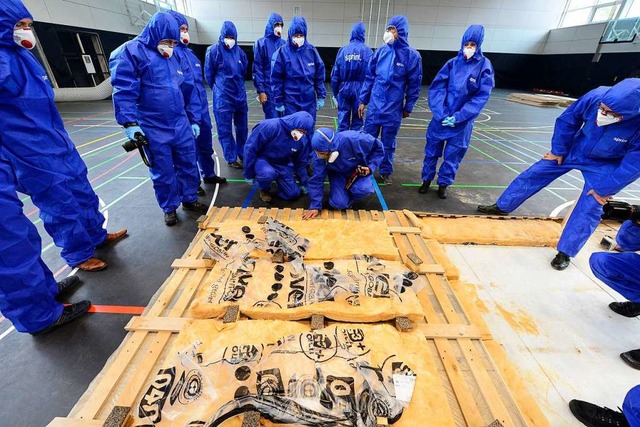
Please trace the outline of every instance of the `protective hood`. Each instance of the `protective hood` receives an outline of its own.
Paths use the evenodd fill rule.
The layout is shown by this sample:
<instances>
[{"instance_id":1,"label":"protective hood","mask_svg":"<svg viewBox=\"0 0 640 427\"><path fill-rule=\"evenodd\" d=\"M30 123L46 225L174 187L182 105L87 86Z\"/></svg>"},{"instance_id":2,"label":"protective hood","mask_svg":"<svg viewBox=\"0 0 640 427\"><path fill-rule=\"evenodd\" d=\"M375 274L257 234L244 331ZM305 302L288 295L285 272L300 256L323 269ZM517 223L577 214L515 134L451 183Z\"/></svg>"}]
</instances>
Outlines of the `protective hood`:
<instances>
[{"instance_id":1,"label":"protective hood","mask_svg":"<svg viewBox=\"0 0 640 427\"><path fill-rule=\"evenodd\" d=\"M143 29L140 35L135 38L148 47L155 48L161 40L166 39L179 41L180 37L179 25L176 21L170 14L162 12L156 12Z\"/></svg>"},{"instance_id":2,"label":"protective hood","mask_svg":"<svg viewBox=\"0 0 640 427\"><path fill-rule=\"evenodd\" d=\"M351 35L350 41L352 42L356 41L363 42L365 41L365 24L361 22L357 22L359 23L356 23L352 26Z\"/></svg>"},{"instance_id":3,"label":"protective hood","mask_svg":"<svg viewBox=\"0 0 640 427\"><path fill-rule=\"evenodd\" d=\"M484 33L485 31L483 25L470 25L465 32L462 38L460 52L462 53L465 43L471 41L476 43L476 54L482 54L481 48L484 38Z\"/></svg>"},{"instance_id":4,"label":"protective hood","mask_svg":"<svg viewBox=\"0 0 640 427\"><path fill-rule=\"evenodd\" d=\"M14 43L13 36L14 28L17 22L25 18L29 18L33 20L33 17L20 0L2 0L0 3L0 46L5 47L12 47L19 48L19 46Z\"/></svg>"},{"instance_id":5,"label":"protective hood","mask_svg":"<svg viewBox=\"0 0 640 427\"><path fill-rule=\"evenodd\" d=\"M269 16L267 24L265 28L265 37L271 37L278 38L274 33L274 26L276 22L284 23L283 19L281 15L277 13L271 13Z\"/></svg>"},{"instance_id":6,"label":"protective hood","mask_svg":"<svg viewBox=\"0 0 640 427\"><path fill-rule=\"evenodd\" d=\"M312 148L314 151L321 152L337 151L339 148L338 139L337 133L333 129L329 128L319 128L313 135L311 142Z\"/></svg>"},{"instance_id":7,"label":"protective hood","mask_svg":"<svg viewBox=\"0 0 640 427\"><path fill-rule=\"evenodd\" d=\"M288 41L291 46L297 47L293 42L293 38L294 34L303 34L306 39L307 35L307 24L305 18L300 16L295 16L297 17L292 18L288 31Z\"/></svg>"},{"instance_id":8,"label":"protective hood","mask_svg":"<svg viewBox=\"0 0 640 427\"><path fill-rule=\"evenodd\" d=\"M236 45L233 47L237 46L237 30L233 22L229 21L224 21L221 29L219 39L219 43L224 45L224 41L225 37L229 36L233 37L236 41Z\"/></svg>"},{"instance_id":9,"label":"protective hood","mask_svg":"<svg viewBox=\"0 0 640 427\"><path fill-rule=\"evenodd\" d=\"M640 78L628 78L611 87L604 95L601 101L614 112L622 116L622 122L637 116L640 114Z\"/></svg>"},{"instance_id":10,"label":"protective hood","mask_svg":"<svg viewBox=\"0 0 640 427\"><path fill-rule=\"evenodd\" d=\"M406 16L402 15L396 15L390 19L388 23L387 28L392 26L396 28L398 34L398 38L394 44L394 46L397 42L401 42L401 44L408 45L409 24Z\"/></svg>"},{"instance_id":11,"label":"protective hood","mask_svg":"<svg viewBox=\"0 0 640 427\"><path fill-rule=\"evenodd\" d=\"M302 111L283 117L279 119L286 129L287 132L290 132L295 129L303 129L309 134L313 133L314 122L313 118L308 112Z\"/></svg>"},{"instance_id":12,"label":"protective hood","mask_svg":"<svg viewBox=\"0 0 640 427\"><path fill-rule=\"evenodd\" d=\"M176 21L179 28L183 25L187 25L188 28L188 22L186 18L180 13L176 11L170 10L169 9L166 13L170 14ZM187 46L183 43L179 42L176 47L181 48L186 48Z\"/></svg>"}]
</instances>

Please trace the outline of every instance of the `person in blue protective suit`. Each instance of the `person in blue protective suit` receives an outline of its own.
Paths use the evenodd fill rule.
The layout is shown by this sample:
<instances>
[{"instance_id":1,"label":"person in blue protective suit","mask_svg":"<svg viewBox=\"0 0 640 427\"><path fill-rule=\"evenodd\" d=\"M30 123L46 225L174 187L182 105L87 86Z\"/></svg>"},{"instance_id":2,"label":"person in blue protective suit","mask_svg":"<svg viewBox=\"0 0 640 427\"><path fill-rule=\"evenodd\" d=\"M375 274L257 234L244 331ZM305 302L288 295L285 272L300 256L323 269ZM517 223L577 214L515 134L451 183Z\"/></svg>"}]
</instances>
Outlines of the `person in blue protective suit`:
<instances>
[{"instance_id":1,"label":"person in blue protective suit","mask_svg":"<svg viewBox=\"0 0 640 427\"><path fill-rule=\"evenodd\" d=\"M179 35L179 27L172 15L158 12L152 16L140 35L113 51L110 58L111 82L114 88L113 99L116 121L123 126L127 137L132 140L139 134L145 136L149 142L146 148L151 154L150 174L159 206L163 210L165 225L172 226L178 222L177 209L181 202L184 210L205 213L209 208L197 200L198 181L194 138L200 134L200 126L202 105L199 99L192 80L186 79L180 64L173 54Z\"/></svg>"},{"instance_id":2,"label":"person in blue protective suit","mask_svg":"<svg viewBox=\"0 0 640 427\"><path fill-rule=\"evenodd\" d=\"M426 133L425 156L422 171L422 184L418 191L422 194L426 193L435 176L438 159L443 156L443 161L438 172L438 196L442 199L446 199L447 187L453 183L461 161L468 149L475 119L486 104L495 85L493 68L489 59L484 57L481 48L484 37L484 28L480 25L470 25L463 36L460 51L456 57L449 60L437 74L430 86L428 100L433 116Z\"/></svg>"},{"instance_id":3,"label":"person in blue protective suit","mask_svg":"<svg viewBox=\"0 0 640 427\"><path fill-rule=\"evenodd\" d=\"M15 177L10 162L0 160L0 212L2 212L2 220L0 224L0 312L8 319L19 332L27 332L35 335L49 331L87 313L91 305L90 301L81 301L64 307L57 299L80 282L77 276L70 276L57 283L51 272L41 259L41 240L35 227L23 213L22 204L16 194ZM4 142L0 140L0 148Z\"/></svg>"},{"instance_id":4,"label":"person in blue protective suit","mask_svg":"<svg viewBox=\"0 0 640 427\"><path fill-rule=\"evenodd\" d=\"M375 137L380 137L384 145L385 155L379 169L380 179L387 184L392 184L393 163L396 146L396 136L398 132L403 118L409 117L419 97L422 78L422 59L419 53L408 44L409 23L406 17L399 15L391 18L383 37L385 43L377 49L370 61L368 66L366 79L360 93L360 105L358 111L359 117L363 119L365 109L368 104L368 108L364 130Z\"/></svg>"},{"instance_id":5,"label":"person in blue protective suit","mask_svg":"<svg viewBox=\"0 0 640 427\"><path fill-rule=\"evenodd\" d=\"M365 25L361 21L353 25L351 33L350 43L343 47L338 51L335 63L331 73L331 83L333 94L338 110L338 131L351 130L361 130L364 121L358 116L359 94L366 76L366 70L373 53L372 49L364 43L365 39Z\"/></svg>"},{"instance_id":6,"label":"person in blue protective suit","mask_svg":"<svg viewBox=\"0 0 640 427\"><path fill-rule=\"evenodd\" d=\"M273 101L280 115L290 115L296 112L305 111L309 113L315 122L316 111L324 107L326 95L326 89L324 85L325 73L325 66L317 50L307 39L307 23L303 17L297 16L292 19L288 32L288 40L286 44L276 51L271 78L271 87L273 95Z\"/></svg>"},{"instance_id":7,"label":"person in blue protective suit","mask_svg":"<svg viewBox=\"0 0 640 427\"><path fill-rule=\"evenodd\" d=\"M87 178L87 168L69 137L54 102L54 96L45 71L30 50L35 47L36 39L31 27L32 17L20 0L7 0L0 3L0 122L3 144L0 156L8 159L16 176L19 191L28 194L39 209L44 226L56 245L61 248L61 256L71 266L87 271L97 271L108 267L104 261L94 257L94 250L98 246L115 242L127 234L126 229L110 234L103 227L105 219L99 209L99 201Z\"/></svg>"},{"instance_id":8,"label":"person in blue protective suit","mask_svg":"<svg viewBox=\"0 0 640 427\"><path fill-rule=\"evenodd\" d=\"M308 112L299 112L280 118L263 120L254 127L244 149L244 176L248 184L253 186L257 180L260 190L260 199L265 202L271 202L270 185L274 180L277 186L277 197L284 200L292 200L307 192L306 188L308 180L306 169L311 150L307 136L313 132L313 118ZM296 175L300 184L296 183Z\"/></svg>"},{"instance_id":9,"label":"person in blue protective suit","mask_svg":"<svg viewBox=\"0 0 640 427\"><path fill-rule=\"evenodd\" d=\"M610 409L606 407L602 407L585 401L574 399L569 402L569 407L573 415L583 424L590 427L640 427L640 384L630 389L627 393L624 399L621 412Z\"/></svg>"},{"instance_id":10,"label":"person in blue protective suit","mask_svg":"<svg viewBox=\"0 0 640 427\"><path fill-rule=\"evenodd\" d=\"M576 255L596 228L600 218L600 207L612 196L637 179L640 175L640 91L640 78L624 79L613 87L599 87L587 93L563 112L556 121L551 143L551 151L516 178L501 195L495 204L478 206L478 211L488 214L505 215L514 210L525 201L556 179L574 169L581 171L585 181L583 190L569 218L566 222L557 246L558 253L551 263L553 269L564 270L569 266L571 257Z\"/></svg>"},{"instance_id":11,"label":"person in blue protective suit","mask_svg":"<svg viewBox=\"0 0 640 427\"><path fill-rule=\"evenodd\" d=\"M283 29L283 19L281 15L277 13L270 13L265 29L265 35L257 40L253 47L254 61L253 59L252 73L254 85L258 94L258 99L262 106L265 115L265 119L269 119L278 117L273 100L271 88L271 59L277 50L286 43L281 37Z\"/></svg>"},{"instance_id":12,"label":"person in blue protective suit","mask_svg":"<svg viewBox=\"0 0 640 427\"><path fill-rule=\"evenodd\" d=\"M223 150L224 157L230 167L242 170L242 159L244 145L247 139L248 129L248 107L244 79L247 71L248 61L246 55L237 44L237 31L235 25L229 21L225 21L222 26L218 42L207 49L205 61L205 77L213 92L213 108L218 134L218 138ZM235 140L232 131L232 122L235 128Z\"/></svg>"},{"instance_id":13,"label":"person in blue protective suit","mask_svg":"<svg viewBox=\"0 0 640 427\"><path fill-rule=\"evenodd\" d=\"M311 145L316 154L316 158L314 162L313 173L308 185L310 201L309 210L303 215L303 219L311 219L317 217L322 207L325 177L329 179L329 207L340 210L349 208L353 201L367 197L373 193L372 171L377 169L384 156L384 150L382 142L371 135L357 131L349 131L337 132L328 128L320 128L313 134Z\"/></svg>"}]
</instances>

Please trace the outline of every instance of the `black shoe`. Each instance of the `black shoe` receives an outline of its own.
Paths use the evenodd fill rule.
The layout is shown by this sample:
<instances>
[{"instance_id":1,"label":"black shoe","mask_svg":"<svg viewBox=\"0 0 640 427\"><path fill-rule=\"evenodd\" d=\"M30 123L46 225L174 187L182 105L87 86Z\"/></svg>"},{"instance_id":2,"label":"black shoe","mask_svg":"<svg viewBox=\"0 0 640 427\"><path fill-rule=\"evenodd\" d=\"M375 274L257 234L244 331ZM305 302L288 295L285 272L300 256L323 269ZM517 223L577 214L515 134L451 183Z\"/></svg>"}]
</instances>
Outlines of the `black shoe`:
<instances>
[{"instance_id":1,"label":"black shoe","mask_svg":"<svg viewBox=\"0 0 640 427\"><path fill-rule=\"evenodd\" d=\"M215 176L213 177L207 178L203 178L203 182L207 184L222 184L227 183L227 179L223 177Z\"/></svg>"},{"instance_id":2,"label":"black shoe","mask_svg":"<svg viewBox=\"0 0 640 427\"><path fill-rule=\"evenodd\" d=\"M420 187L418 191L421 194L425 194L428 192L431 182L432 181L422 181L422 185Z\"/></svg>"},{"instance_id":3,"label":"black shoe","mask_svg":"<svg viewBox=\"0 0 640 427\"><path fill-rule=\"evenodd\" d=\"M178 220L176 211L172 211L174 212L165 213L164 216L164 220L166 225L168 226L172 226L176 224L177 224Z\"/></svg>"},{"instance_id":4,"label":"black shoe","mask_svg":"<svg viewBox=\"0 0 640 427\"><path fill-rule=\"evenodd\" d=\"M613 302L609 304L609 308L616 313L623 316L631 318L636 317L640 315L640 303L636 303L629 301L623 302Z\"/></svg>"},{"instance_id":5,"label":"black shoe","mask_svg":"<svg viewBox=\"0 0 640 427\"><path fill-rule=\"evenodd\" d=\"M439 185L439 187L437 191L438 197L441 199L446 199L447 197L447 186L445 185Z\"/></svg>"},{"instance_id":6,"label":"black shoe","mask_svg":"<svg viewBox=\"0 0 640 427\"><path fill-rule=\"evenodd\" d=\"M500 209L497 205L498 204L494 204L490 205L479 205L477 209L479 212L492 215L507 215L510 213Z\"/></svg>"},{"instance_id":7,"label":"black shoe","mask_svg":"<svg viewBox=\"0 0 640 427\"><path fill-rule=\"evenodd\" d=\"M391 175L380 175L381 182L385 184L386 185L392 185L393 181L391 177Z\"/></svg>"},{"instance_id":8,"label":"black shoe","mask_svg":"<svg viewBox=\"0 0 640 427\"><path fill-rule=\"evenodd\" d=\"M633 350L626 352L620 354L621 359L634 369L640 370L640 349L635 349L637 350Z\"/></svg>"},{"instance_id":9,"label":"black shoe","mask_svg":"<svg viewBox=\"0 0 640 427\"><path fill-rule=\"evenodd\" d=\"M626 418L622 412L615 411L605 407L601 407L584 401L574 399L569 402L569 407L572 413L580 422L589 427L603 427L607 426L624 427L629 427L629 424Z\"/></svg>"},{"instance_id":10,"label":"black shoe","mask_svg":"<svg viewBox=\"0 0 640 427\"><path fill-rule=\"evenodd\" d=\"M91 302L87 300L81 301L64 307L63 311L61 315L53 324L48 327L36 332L31 333L31 335L39 335L47 333L56 328L70 322L83 315L86 314L91 306Z\"/></svg>"},{"instance_id":11,"label":"black shoe","mask_svg":"<svg viewBox=\"0 0 640 427\"><path fill-rule=\"evenodd\" d=\"M197 189L197 195L200 196L205 196L206 194L204 189L199 185Z\"/></svg>"},{"instance_id":12,"label":"black shoe","mask_svg":"<svg viewBox=\"0 0 640 427\"><path fill-rule=\"evenodd\" d=\"M76 286L80 283L80 278L74 274L63 279L57 283L58 287L58 294L56 297L56 299L66 292L70 290Z\"/></svg>"},{"instance_id":13,"label":"black shoe","mask_svg":"<svg viewBox=\"0 0 640 427\"><path fill-rule=\"evenodd\" d=\"M197 201L189 203L190 202L182 202L182 206L184 210L193 211L202 213L206 213L207 212L209 207L206 205Z\"/></svg>"},{"instance_id":14,"label":"black shoe","mask_svg":"<svg viewBox=\"0 0 640 427\"><path fill-rule=\"evenodd\" d=\"M570 262L570 257L564 253L559 251L555 257L550 263L553 268L557 270L561 271L565 269L569 266Z\"/></svg>"},{"instance_id":15,"label":"black shoe","mask_svg":"<svg viewBox=\"0 0 640 427\"><path fill-rule=\"evenodd\" d=\"M243 169L243 167L242 163L238 160L235 161L228 164L229 167L237 169Z\"/></svg>"}]
</instances>

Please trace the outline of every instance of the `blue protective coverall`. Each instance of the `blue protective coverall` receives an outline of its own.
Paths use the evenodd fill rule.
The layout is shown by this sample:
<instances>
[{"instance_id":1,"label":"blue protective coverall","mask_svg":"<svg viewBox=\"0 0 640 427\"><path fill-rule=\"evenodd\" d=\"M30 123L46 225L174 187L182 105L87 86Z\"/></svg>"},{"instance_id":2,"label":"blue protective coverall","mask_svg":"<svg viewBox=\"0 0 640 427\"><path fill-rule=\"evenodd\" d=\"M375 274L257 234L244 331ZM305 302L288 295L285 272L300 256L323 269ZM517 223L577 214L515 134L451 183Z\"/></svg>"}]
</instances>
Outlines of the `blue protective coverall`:
<instances>
[{"instance_id":1,"label":"blue protective coverall","mask_svg":"<svg viewBox=\"0 0 640 427\"><path fill-rule=\"evenodd\" d=\"M181 42L176 46L175 53L179 61L184 72L191 71L196 93L201 106L201 118L198 124L200 128L200 135L195 139L196 143L196 155L199 168L199 174L204 178L212 178L216 176L215 171L215 167L212 132L212 124L209 112L209 104L203 78L203 69L200 61L191 49L187 47L184 43ZM184 16L178 12L170 10L167 13L171 14L177 22L179 27L183 25L188 25L188 22Z\"/></svg>"},{"instance_id":2,"label":"blue protective coverall","mask_svg":"<svg viewBox=\"0 0 640 427\"><path fill-rule=\"evenodd\" d=\"M365 25L361 21L353 25L349 44L339 49L331 75L331 85L334 96L338 101L338 131L351 130L361 130L364 121L358 117L359 94L366 76L367 67L373 54L372 49L364 43L365 39Z\"/></svg>"},{"instance_id":3,"label":"blue protective coverall","mask_svg":"<svg viewBox=\"0 0 640 427\"><path fill-rule=\"evenodd\" d=\"M271 78L271 85L275 107L285 106L285 116L296 112L305 111L311 114L315 123L317 104L317 99L324 99L326 95L326 89L324 85L325 73L325 66L317 50L307 39L307 24L303 17L297 16L292 19L288 32L288 42L276 51ZM293 34L303 34L305 38L303 46L299 47L293 43Z\"/></svg>"},{"instance_id":4,"label":"blue protective coverall","mask_svg":"<svg viewBox=\"0 0 640 427\"><path fill-rule=\"evenodd\" d=\"M616 237L617 244L626 252L596 252L592 254L589 261L591 269L595 276L630 301L640 304L640 255L634 251L640 251L640 227L630 220L623 223Z\"/></svg>"},{"instance_id":5,"label":"blue protective coverall","mask_svg":"<svg viewBox=\"0 0 640 427\"><path fill-rule=\"evenodd\" d=\"M277 185L277 197L284 200L291 200L300 196L300 188L296 182L296 175L301 186L307 186L308 179L306 168L311 150L308 136L305 136L298 141L293 140L290 132L295 129L303 129L309 136L313 131L313 118L306 112L299 112L280 118L263 120L254 127L244 149L244 178L256 180L261 190L269 191L271 182L275 181Z\"/></svg>"},{"instance_id":6,"label":"blue protective coverall","mask_svg":"<svg viewBox=\"0 0 640 427\"><path fill-rule=\"evenodd\" d=\"M159 207L166 213L174 212L181 202L191 203L197 201L197 190L198 184L195 148L195 143L190 124L200 123L202 106L192 80L185 78L186 73L175 56L166 59L157 51L157 46L162 39L179 40L179 26L170 14L158 12L152 16L140 35L113 51L110 58L111 81L114 88L113 99L116 121L120 124L138 122L147 137L153 164L149 169Z\"/></svg>"},{"instance_id":7,"label":"blue protective coverall","mask_svg":"<svg viewBox=\"0 0 640 427\"><path fill-rule=\"evenodd\" d=\"M32 53L14 43L13 32L15 25L20 19L32 17L20 0L3 0L0 4L0 125L3 143L2 153L10 162L17 178L19 192L27 193L38 208L45 228L61 251L61 256L71 267L80 264L93 256L95 247L105 240L107 233L103 226L105 218L99 210L99 201L87 178L87 168L67 133L53 99L53 93L45 71Z\"/></svg>"},{"instance_id":8,"label":"blue protective coverall","mask_svg":"<svg viewBox=\"0 0 640 427\"><path fill-rule=\"evenodd\" d=\"M600 196L612 196L640 177L640 78L624 79L613 87L599 87L587 93L563 112L556 121L551 143L551 154L564 157L560 166L555 160L540 160L518 176L498 199L496 204L502 211L511 212L532 196L559 177L574 169L580 170L585 180L584 188L562 232L557 249L571 257L576 255L600 222L601 207L593 196L586 194L592 189ZM622 117L622 121L602 127L595 125L600 102Z\"/></svg>"},{"instance_id":9,"label":"blue protective coverall","mask_svg":"<svg viewBox=\"0 0 640 427\"><path fill-rule=\"evenodd\" d=\"M622 411L631 427L640 427L640 385L638 385L629 390L629 391L625 397L622 408Z\"/></svg>"},{"instance_id":10,"label":"blue protective coverall","mask_svg":"<svg viewBox=\"0 0 640 427\"><path fill-rule=\"evenodd\" d=\"M248 66L248 61L245 52L236 44L229 50L224 43L225 36L232 36L237 43L237 31L235 25L229 21L225 21L222 26L218 42L207 49L205 61L205 79L212 89L213 93L213 108L218 134L218 139L222 147L225 160L229 163L237 161L238 157L242 158L243 148L247 139L248 129L248 107L244 80ZM235 141L232 131L232 121L235 128Z\"/></svg>"},{"instance_id":11,"label":"blue protective coverall","mask_svg":"<svg viewBox=\"0 0 640 427\"><path fill-rule=\"evenodd\" d=\"M265 35L257 40L253 47L254 58L252 68L253 83L258 94L263 93L267 94L267 102L262 105L265 116L265 120L278 117L273 100L271 88L271 59L278 48L286 44L286 41L274 33L274 26L276 22L283 23L283 19L281 15L277 13L270 13L265 29Z\"/></svg>"},{"instance_id":12,"label":"blue protective coverall","mask_svg":"<svg viewBox=\"0 0 640 427\"><path fill-rule=\"evenodd\" d=\"M468 28L463 36L460 50L457 56L446 63L435 77L429 88L429 105L433 116L426 133L425 156L422 171L422 181L432 181L435 177L437 161L440 157L444 157L438 173L438 185L447 186L453 184L460 163L468 149L475 119L486 104L495 85L493 68L489 59L482 54L481 46L484 38L484 28L480 25L473 25ZM476 52L471 58L465 59L463 52L464 44L471 41L476 43ZM455 117L455 127L442 126L443 119L451 116Z\"/></svg>"},{"instance_id":13,"label":"blue protective coverall","mask_svg":"<svg viewBox=\"0 0 640 427\"><path fill-rule=\"evenodd\" d=\"M368 106L365 124L365 131L375 137L380 137L384 145L385 155L379 169L380 175L390 175L393 171L393 162L396 145L396 136L399 130L404 112L411 113L419 97L422 78L422 59L419 53L408 44L409 23L406 17L399 15L391 18L387 27L394 26L399 36L392 45L386 44L379 47L370 60L365 81L360 92L360 102Z\"/></svg>"},{"instance_id":14,"label":"blue protective coverall","mask_svg":"<svg viewBox=\"0 0 640 427\"><path fill-rule=\"evenodd\" d=\"M350 130L336 133L333 129L322 128L315 133L312 139L312 147L314 151L322 152L337 151L339 155L335 161L330 163L315 156L313 173L308 186L310 202L309 210L321 210L324 191L324 181L328 176L329 184L329 205L335 209L348 209L353 201L366 197L374 192L372 174L378 167L384 156L384 150L382 142L371 135L363 132ZM345 185L358 166L366 166L371 170L371 175L358 177L353 183L350 188L346 190ZM332 140L331 144L317 132L321 131Z\"/></svg>"}]
</instances>

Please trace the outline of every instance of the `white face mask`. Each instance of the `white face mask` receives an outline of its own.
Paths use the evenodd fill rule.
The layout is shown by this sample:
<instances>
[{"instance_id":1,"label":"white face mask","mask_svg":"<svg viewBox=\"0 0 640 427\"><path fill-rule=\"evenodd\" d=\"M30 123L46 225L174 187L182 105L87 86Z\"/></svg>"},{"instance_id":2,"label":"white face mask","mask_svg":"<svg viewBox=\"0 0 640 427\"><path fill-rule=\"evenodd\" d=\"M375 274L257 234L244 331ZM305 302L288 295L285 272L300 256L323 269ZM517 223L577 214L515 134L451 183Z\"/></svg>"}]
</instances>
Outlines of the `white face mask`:
<instances>
[{"instance_id":1,"label":"white face mask","mask_svg":"<svg viewBox=\"0 0 640 427\"><path fill-rule=\"evenodd\" d=\"M295 141L299 141L304 135L304 133L296 129L295 129L291 131L291 135L294 140Z\"/></svg>"},{"instance_id":2,"label":"white face mask","mask_svg":"<svg viewBox=\"0 0 640 427\"><path fill-rule=\"evenodd\" d=\"M604 110L600 109L599 108L597 116L596 121L597 126L604 126L620 122L620 118L604 112Z\"/></svg>"},{"instance_id":3,"label":"white face mask","mask_svg":"<svg viewBox=\"0 0 640 427\"><path fill-rule=\"evenodd\" d=\"M281 25L279 25L274 27L274 34L279 37L281 37L283 28Z\"/></svg>"},{"instance_id":4,"label":"white face mask","mask_svg":"<svg viewBox=\"0 0 640 427\"><path fill-rule=\"evenodd\" d=\"M190 41L190 38L189 33L185 31L186 32L181 32L180 35L181 42L186 45L188 45Z\"/></svg>"},{"instance_id":5,"label":"white face mask","mask_svg":"<svg viewBox=\"0 0 640 427\"><path fill-rule=\"evenodd\" d=\"M305 42L305 38L303 37L293 37L293 43L297 45L298 47L302 47L303 46Z\"/></svg>"},{"instance_id":6,"label":"white face mask","mask_svg":"<svg viewBox=\"0 0 640 427\"><path fill-rule=\"evenodd\" d=\"M476 48L474 47L465 47L464 49L463 47L463 52L465 59L469 59L475 54L476 50Z\"/></svg>"},{"instance_id":7,"label":"white face mask","mask_svg":"<svg viewBox=\"0 0 640 427\"><path fill-rule=\"evenodd\" d=\"M328 163L333 163L339 156L339 152L337 151L332 151L328 159L327 160Z\"/></svg>"},{"instance_id":8,"label":"white face mask","mask_svg":"<svg viewBox=\"0 0 640 427\"><path fill-rule=\"evenodd\" d=\"M230 49L234 47L236 42L235 43L235 39L224 38L224 44L226 45L228 49Z\"/></svg>"},{"instance_id":9,"label":"white face mask","mask_svg":"<svg viewBox=\"0 0 640 427\"><path fill-rule=\"evenodd\" d=\"M383 41L387 44L393 44L393 43L395 40L395 38L392 32L388 31L386 31L383 35Z\"/></svg>"},{"instance_id":10,"label":"white face mask","mask_svg":"<svg viewBox=\"0 0 640 427\"><path fill-rule=\"evenodd\" d=\"M156 46L161 55L165 58L171 58L173 54L174 48L169 46L160 44L160 45Z\"/></svg>"},{"instance_id":11,"label":"white face mask","mask_svg":"<svg viewBox=\"0 0 640 427\"><path fill-rule=\"evenodd\" d=\"M21 29L15 29L13 35L14 42L18 45L28 50L30 50L34 48L36 44L36 40L35 35L31 29L19 28Z\"/></svg>"}]
</instances>

